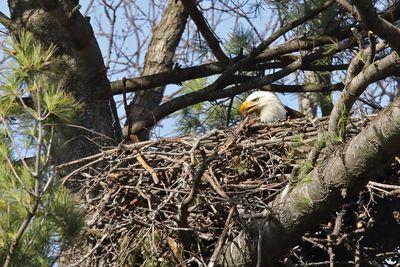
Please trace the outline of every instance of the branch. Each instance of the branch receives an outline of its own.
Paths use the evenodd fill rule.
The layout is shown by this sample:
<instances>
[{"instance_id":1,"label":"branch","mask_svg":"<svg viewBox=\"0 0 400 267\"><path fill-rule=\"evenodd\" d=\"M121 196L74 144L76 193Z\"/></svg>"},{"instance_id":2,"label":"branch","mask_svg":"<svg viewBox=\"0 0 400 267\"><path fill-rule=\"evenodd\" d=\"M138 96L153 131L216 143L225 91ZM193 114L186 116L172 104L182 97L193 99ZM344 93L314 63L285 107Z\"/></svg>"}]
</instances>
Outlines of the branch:
<instances>
[{"instance_id":1,"label":"branch","mask_svg":"<svg viewBox=\"0 0 400 267\"><path fill-rule=\"evenodd\" d=\"M388 108L381 112L375 120L359 134L348 143L339 147L336 153L320 163L309 175L312 179L294 184L292 188L282 191L269 206L271 210L270 218L257 220L247 226L247 230L242 231L225 249L224 254L220 259L220 263L225 266L254 266L257 258L257 237L261 230L262 242L262 254L261 260L262 266L274 266L277 260L305 233L315 227L348 198L356 194L368 183L368 179L380 174L382 170L400 151L398 144L400 140L400 98L397 98Z\"/></svg>"},{"instance_id":2,"label":"branch","mask_svg":"<svg viewBox=\"0 0 400 267\"><path fill-rule=\"evenodd\" d=\"M249 55L235 63L224 72L208 89L208 91L218 90L225 81L227 79L244 65L251 62L256 56L263 52L266 48L280 37L289 31L304 23L313 18L336 2L333 0L324 1L324 2L321 6L315 9L308 12L308 14L287 24L287 25L283 26L264 41L249 53Z\"/></svg>"},{"instance_id":3,"label":"branch","mask_svg":"<svg viewBox=\"0 0 400 267\"><path fill-rule=\"evenodd\" d=\"M336 2L342 6L345 10L351 14L353 14L351 15L357 19L355 20L359 20L360 18L360 17L356 9L354 9L354 7L346 0L336 0Z\"/></svg>"},{"instance_id":4,"label":"branch","mask_svg":"<svg viewBox=\"0 0 400 267\"><path fill-rule=\"evenodd\" d=\"M185 107L205 101L209 101L227 97L232 97L236 95L255 88L259 88L263 86L268 85L290 74L299 69L303 66L323 57L325 57L343 48L343 46L347 46L347 43L343 43L338 46L336 50L331 50L328 52L323 48L322 48L311 54L299 58L294 62L288 65L287 67L269 75L262 77L253 79L249 81L227 89L221 90L212 90L214 84L206 87L201 90L189 93L175 98L159 106L154 113L149 115L141 120L133 123L131 133L134 134L144 128L152 126L161 119Z\"/></svg>"},{"instance_id":5,"label":"branch","mask_svg":"<svg viewBox=\"0 0 400 267\"><path fill-rule=\"evenodd\" d=\"M346 119L354 103L359 97L367 87L370 84L378 80L388 76L393 73L397 66L400 62L400 57L394 52L384 58L373 63L367 67L361 72L352 79L340 96L332 111L330 116L329 127L329 132L337 136L340 134L340 129L345 129L343 128L346 124Z\"/></svg>"},{"instance_id":6,"label":"branch","mask_svg":"<svg viewBox=\"0 0 400 267\"><path fill-rule=\"evenodd\" d=\"M207 87L201 90L189 93L175 98L159 106L153 114L151 114L145 118L132 124L131 133L134 134L142 129L146 127L151 127L161 119L185 107L201 102L214 100L225 97L231 97L254 88L258 88L278 80L297 70L301 67L302 63L301 58L285 68L272 74L260 78L254 79L237 86L228 89L208 92Z\"/></svg>"},{"instance_id":7,"label":"branch","mask_svg":"<svg viewBox=\"0 0 400 267\"><path fill-rule=\"evenodd\" d=\"M373 51L372 47L369 47L358 52L356 56L352 59L348 67L347 72L346 79L344 83L346 85L348 85L355 76L360 73L360 72L366 64L365 59L365 55L371 55L372 51ZM382 42L377 45L374 45L375 53L378 52L382 51L386 46L386 44ZM370 64L368 61L366 65Z\"/></svg>"},{"instance_id":8,"label":"branch","mask_svg":"<svg viewBox=\"0 0 400 267\"><path fill-rule=\"evenodd\" d=\"M13 23L11 19L7 17L4 13L0 12L0 23L4 25L9 31L15 30L15 23Z\"/></svg>"},{"instance_id":9,"label":"branch","mask_svg":"<svg viewBox=\"0 0 400 267\"><path fill-rule=\"evenodd\" d=\"M212 63L192 67L170 70L151 75L126 79L126 92L133 92L165 85L170 84L178 84L185 81L198 78L206 77L224 72L227 68L216 62ZM272 48L268 48L255 58L253 62L244 65L239 70L259 70L254 63L261 63L279 57L288 53L315 49L315 47L339 41L332 38L333 37L310 37L306 39L301 38L292 40ZM112 90L114 95L123 93L124 87L123 80L111 82Z\"/></svg>"},{"instance_id":10,"label":"branch","mask_svg":"<svg viewBox=\"0 0 400 267\"><path fill-rule=\"evenodd\" d=\"M362 21L366 26L368 30L371 30L380 37L388 42L391 47L398 53L400 54L400 44L398 41L400 38L400 31L397 27L381 17L377 13L371 1L367 0L354 0L353 3L357 7L358 13Z\"/></svg>"},{"instance_id":11,"label":"branch","mask_svg":"<svg viewBox=\"0 0 400 267\"><path fill-rule=\"evenodd\" d=\"M194 22L196 24L197 28L200 32L208 44L213 53L218 60L219 61L226 64L230 62L230 60L225 54L219 45L219 42L210 28L208 24L204 18L201 11L197 7L195 1L191 0L181 0L182 3L186 11Z\"/></svg>"},{"instance_id":12,"label":"branch","mask_svg":"<svg viewBox=\"0 0 400 267\"><path fill-rule=\"evenodd\" d=\"M314 92L324 92L339 91L343 89L344 87L343 83L338 83L330 85L316 84L295 85L291 85L271 84L261 88L262 90L269 91L285 93L293 93Z\"/></svg>"}]
</instances>

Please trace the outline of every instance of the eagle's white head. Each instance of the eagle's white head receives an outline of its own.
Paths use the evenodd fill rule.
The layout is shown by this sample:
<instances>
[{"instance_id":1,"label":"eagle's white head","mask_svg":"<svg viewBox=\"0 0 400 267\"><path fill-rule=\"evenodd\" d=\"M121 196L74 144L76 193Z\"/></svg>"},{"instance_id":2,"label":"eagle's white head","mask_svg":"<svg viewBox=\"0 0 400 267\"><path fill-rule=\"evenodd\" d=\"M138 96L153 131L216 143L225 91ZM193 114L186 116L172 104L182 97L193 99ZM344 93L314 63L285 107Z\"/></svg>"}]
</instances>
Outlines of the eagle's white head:
<instances>
[{"instance_id":1,"label":"eagle's white head","mask_svg":"<svg viewBox=\"0 0 400 267\"><path fill-rule=\"evenodd\" d=\"M256 91L249 95L246 100L242 103L240 107L240 113L245 114L255 113L259 115L261 122L267 123L274 122L280 120L285 120L287 117L287 111L284 106L279 99L275 94L271 92L261 91Z\"/></svg>"}]
</instances>

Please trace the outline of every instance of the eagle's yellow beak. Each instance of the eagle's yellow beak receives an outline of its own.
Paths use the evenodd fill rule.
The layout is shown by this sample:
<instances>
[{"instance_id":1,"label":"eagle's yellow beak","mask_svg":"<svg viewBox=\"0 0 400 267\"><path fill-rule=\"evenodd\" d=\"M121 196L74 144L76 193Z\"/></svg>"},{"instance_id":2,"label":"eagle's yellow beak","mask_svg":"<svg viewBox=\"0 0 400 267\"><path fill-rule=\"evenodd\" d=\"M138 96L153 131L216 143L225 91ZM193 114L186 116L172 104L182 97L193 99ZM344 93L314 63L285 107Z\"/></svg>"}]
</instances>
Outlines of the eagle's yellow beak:
<instances>
[{"instance_id":1,"label":"eagle's yellow beak","mask_svg":"<svg viewBox=\"0 0 400 267\"><path fill-rule=\"evenodd\" d=\"M242 115L246 115L251 112L256 108L257 104L256 102L252 101L247 101L247 100L243 102L240 107L240 112Z\"/></svg>"}]
</instances>

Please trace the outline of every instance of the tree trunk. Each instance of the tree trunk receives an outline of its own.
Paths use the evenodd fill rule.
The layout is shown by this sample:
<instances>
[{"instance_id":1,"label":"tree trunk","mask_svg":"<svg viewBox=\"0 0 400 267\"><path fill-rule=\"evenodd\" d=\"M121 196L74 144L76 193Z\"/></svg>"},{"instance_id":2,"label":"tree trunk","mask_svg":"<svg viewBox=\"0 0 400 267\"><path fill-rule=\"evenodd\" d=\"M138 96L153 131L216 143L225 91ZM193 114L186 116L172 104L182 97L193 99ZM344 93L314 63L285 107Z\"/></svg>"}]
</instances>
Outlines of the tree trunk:
<instances>
[{"instance_id":1,"label":"tree trunk","mask_svg":"<svg viewBox=\"0 0 400 267\"><path fill-rule=\"evenodd\" d=\"M172 69L175 52L180 40L185 27L188 15L184 10L181 1L174 0L170 0L167 6L162 19L158 25L154 28L153 33L145 59L143 72L142 75L147 75L154 74ZM165 90L165 86L163 86L137 92L136 92L133 100L129 105L126 124L124 128L124 135L129 135L131 127L133 126L135 122L147 117L154 112L161 102ZM136 135L141 140L145 140L149 139L150 127L142 130Z\"/></svg>"},{"instance_id":2,"label":"tree trunk","mask_svg":"<svg viewBox=\"0 0 400 267\"><path fill-rule=\"evenodd\" d=\"M118 142L122 135L110 86L103 60L99 47L88 19L83 17L80 12L75 0L51 0L36 1L8 0L12 21L20 27L28 30L45 45L52 43L57 44L57 55L61 60L62 73L58 73L59 84L65 91L70 93L79 101L85 105L78 115L74 123L77 127L66 127L59 129L57 138L61 146L65 146L57 159L61 162L66 162L92 154L98 151L100 147Z\"/></svg>"}]
</instances>

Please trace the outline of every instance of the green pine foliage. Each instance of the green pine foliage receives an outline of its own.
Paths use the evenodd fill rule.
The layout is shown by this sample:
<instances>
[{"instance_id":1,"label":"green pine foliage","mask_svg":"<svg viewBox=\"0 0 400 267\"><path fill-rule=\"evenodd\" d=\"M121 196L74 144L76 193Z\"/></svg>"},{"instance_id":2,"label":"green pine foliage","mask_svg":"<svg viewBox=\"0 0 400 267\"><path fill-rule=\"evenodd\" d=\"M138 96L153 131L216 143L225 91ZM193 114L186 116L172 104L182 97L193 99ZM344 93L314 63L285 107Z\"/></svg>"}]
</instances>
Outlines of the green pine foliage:
<instances>
[{"instance_id":1,"label":"green pine foliage","mask_svg":"<svg viewBox=\"0 0 400 267\"><path fill-rule=\"evenodd\" d=\"M2 66L4 77L0 82L0 227L0 264L7 266L49 266L56 261L59 254L64 247L77 241L84 223L82 211L77 206L77 202L67 189L59 185L56 169L52 164L55 160L52 153L55 128L65 122L69 122L73 119L75 112L81 108L81 104L77 103L74 98L66 93L58 86L57 71L61 63L55 56L56 50L55 46L46 47L36 41L34 37L28 32L22 32L13 39L6 51L12 62L6 66Z\"/></svg>"},{"instance_id":2,"label":"green pine foliage","mask_svg":"<svg viewBox=\"0 0 400 267\"><path fill-rule=\"evenodd\" d=\"M176 129L180 134L199 133L204 133L216 128L220 129L235 124L242 119L239 110L240 103L244 100L240 96L233 99L227 99L216 102L203 102L185 108L179 111L175 115L177 119ZM192 80L184 83L182 90L182 93L187 93L194 92L203 88L208 85L208 80L204 78Z\"/></svg>"},{"instance_id":3,"label":"green pine foliage","mask_svg":"<svg viewBox=\"0 0 400 267\"><path fill-rule=\"evenodd\" d=\"M253 45L257 42L256 41L253 31L251 29L247 29L245 28L241 25L237 26L239 27L234 28L232 33L229 36L229 38L226 44L225 43L225 48L230 55L235 56L241 55L242 53L247 52L245 51L249 52L253 49Z\"/></svg>"},{"instance_id":4,"label":"green pine foliage","mask_svg":"<svg viewBox=\"0 0 400 267\"><path fill-rule=\"evenodd\" d=\"M248 95L248 92L232 98L228 98L220 101L206 102L199 103L185 108L179 111L175 115L177 119L176 129L180 134L197 133L204 133L215 128L219 129L228 127L237 123L242 119L239 110L240 105ZM239 26L232 30L234 31L229 36L229 38L224 47L227 53L232 57L242 56L252 50L255 43L255 37L252 30ZM194 92L204 88L213 80L205 78L200 78L185 82L181 91L184 94ZM259 73L253 72L242 72L242 74L251 75L259 75Z\"/></svg>"}]
</instances>

